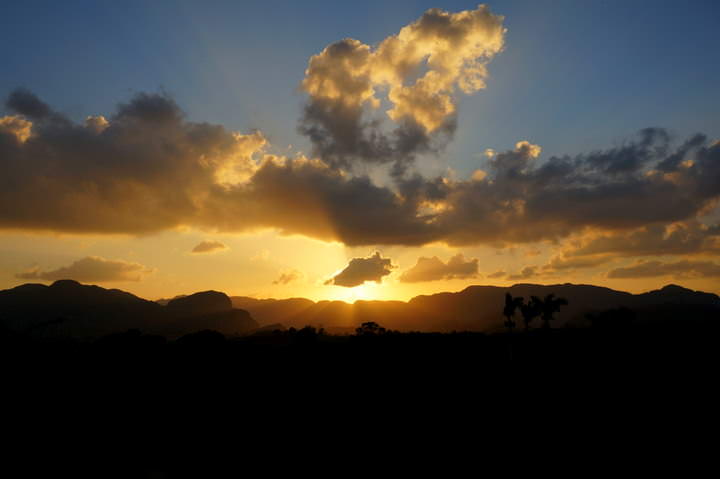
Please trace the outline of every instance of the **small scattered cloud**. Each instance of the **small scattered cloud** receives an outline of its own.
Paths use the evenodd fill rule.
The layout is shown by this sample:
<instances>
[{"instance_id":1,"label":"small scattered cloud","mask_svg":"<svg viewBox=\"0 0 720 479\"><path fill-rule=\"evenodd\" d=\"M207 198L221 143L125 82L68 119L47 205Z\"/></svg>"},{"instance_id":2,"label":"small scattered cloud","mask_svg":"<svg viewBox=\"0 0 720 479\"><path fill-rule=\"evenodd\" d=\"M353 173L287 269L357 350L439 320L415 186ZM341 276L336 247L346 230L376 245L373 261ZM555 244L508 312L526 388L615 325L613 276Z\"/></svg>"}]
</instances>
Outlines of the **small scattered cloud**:
<instances>
[{"instance_id":1,"label":"small scattered cloud","mask_svg":"<svg viewBox=\"0 0 720 479\"><path fill-rule=\"evenodd\" d=\"M153 272L155 270L138 263L121 260L106 259L98 256L89 256L74 262L70 265L53 270L43 271L38 268L14 275L17 279L31 280L54 281L64 279L71 279L81 282L91 283L140 281L144 276Z\"/></svg>"},{"instance_id":2,"label":"small scattered cloud","mask_svg":"<svg viewBox=\"0 0 720 479\"><path fill-rule=\"evenodd\" d=\"M538 275L538 266L527 266L522 269L519 273L507 276L506 279L512 281L529 279Z\"/></svg>"},{"instance_id":3,"label":"small scattered cloud","mask_svg":"<svg viewBox=\"0 0 720 479\"><path fill-rule=\"evenodd\" d=\"M204 240L198 244L193 248L191 252L195 254L213 253L230 249L223 243L219 241L213 240Z\"/></svg>"},{"instance_id":4,"label":"small scattered cloud","mask_svg":"<svg viewBox=\"0 0 720 479\"><path fill-rule=\"evenodd\" d=\"M302 272L295 270L290 270L281 273L277 279L273 281L272 285L284 285L300 280L303 276Z\"/></svg>"},{"instance_id":5,"label":"small scattered cloud","mask_svg":"<svg viewBox=\"0 0 720 479\"><path fill-rule=\"evenodd\" d=\"M269 260L270 256L270 251L266 249L261 249L263 250L258 251L252 256L250 257L250 261L253 262L261 262Z\"/></svg>"},{"instance_id":6,"label":"small scattered cloud","mask_svg":"<svg viewBox=\"0 0 720 479\"><path fill-rule=\"evenodd\" d=\"M383 276L389 275L394 267L390 258L382 258L380 252L375 252L373 255L366 258L354 258L349 262L348 266L332 278L325 282L326 285L332 285L348 287L353 287L358 286L367 281L381 282Z\"/></svg>"},{"instance_id":7,"label":"small scattered cloud","mask_svg":"<svg viewBox=\"0 0 720 479\"><path fill-rule=\"evenodd\" d=\"M445 263L436 256L431 258L425 257L418 258L416 265L404 272L400 277L400 282L420 282L440 280L463 279L477 277L478 273L478 259L467 259L461 254L457 254L451 258Z\"/></svg>"},{"instance_id":8,"label":"small scattered cloud","mask_svg":"<svg viewBox=\"0 0 720 479\"><path fill-rule=\"evenodd\" d=\"M498 271L488 275L487 274L487 278L492 279L499 279L507 276L507 273L504 271Z\"/></svg>"}]
</instances>

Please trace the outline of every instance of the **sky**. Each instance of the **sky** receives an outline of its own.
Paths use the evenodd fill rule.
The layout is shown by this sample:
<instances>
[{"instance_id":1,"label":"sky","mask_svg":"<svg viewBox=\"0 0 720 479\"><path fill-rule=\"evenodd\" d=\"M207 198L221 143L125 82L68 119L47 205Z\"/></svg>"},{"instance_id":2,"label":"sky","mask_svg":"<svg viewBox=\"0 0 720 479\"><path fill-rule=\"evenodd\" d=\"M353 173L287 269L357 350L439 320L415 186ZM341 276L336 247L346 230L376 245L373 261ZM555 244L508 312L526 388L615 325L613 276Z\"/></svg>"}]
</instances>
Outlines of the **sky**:
<instances>
[{"instance_id":1,"label":"sky","mask_svg":"<svg viewBox=\"0 0 720 479\"><path fill-rule=\"evenodd\" d=\"M720 63L718 59L720 6L715 1L554 1L442 2L71 2L6 2L0 5L0 169L0 288L66 278L125 290L152 299L213 288L234 295L323 299L408 299L419 294L459 290L470 284L591 283L639 293L671 282L720 294L720 145Z\"/></svg>"}]
</instances>

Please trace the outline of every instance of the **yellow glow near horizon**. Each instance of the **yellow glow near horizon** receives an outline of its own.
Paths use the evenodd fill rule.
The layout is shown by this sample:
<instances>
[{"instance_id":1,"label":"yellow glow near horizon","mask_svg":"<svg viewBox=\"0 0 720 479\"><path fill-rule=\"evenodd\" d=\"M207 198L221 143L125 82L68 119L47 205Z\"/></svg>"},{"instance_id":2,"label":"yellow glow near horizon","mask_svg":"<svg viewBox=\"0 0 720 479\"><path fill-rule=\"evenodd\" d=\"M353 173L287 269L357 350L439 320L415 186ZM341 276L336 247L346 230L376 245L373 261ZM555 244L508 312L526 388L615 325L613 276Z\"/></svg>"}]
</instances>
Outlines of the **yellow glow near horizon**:
<instances>
[{"instance_id":1,"label":"yellow glow near horizon","mask_svg":"<svg viewBox=\"0 0 720 479\"><path fill-rule=\"evenodd\" d=\"M676 278L671 276L631 279L607 278L606 270L624 263L620 260L591 268L523 279L514 279L491 277L496 270L516 274L528 265L543 266L560 251L548 245L536 245L540 253L528 255L529 247L502 250L500 254L491 248L462 248L467 258L479 258L481 271L478 277L409 283L400 280L401 274L417 263L417 257L439 256L444 262L459 251L440 245L409 248L401 247L380 247L383 257L391 258L396 268L379 283L370 282L351 288L324 284L328 279L343 270L352 258L367 257L375 249L364 247L350 248L338 243L313 240L298 236L285 236L272 232L241 234L213 234L188 229L141 237L125 237L118 235L56 235L20 232L3 232L0 239L0 289L11 288L26 282L50 282L42 279L25 279L15 275L29 271L51 271L66 268L84 257L100 257L110 261L142 265L147 273L140 280L94 281L81 278L70 278L108 288L117 288L151 300L213 289L234 296L277 299L303 297L316 301L337 300L351 303L361 300L392 300L407 301L418 295L461 291L469 285L491 285L505 287L521 282L555 284L568 282L599 285L634 293L657 289L669 283L677 283L692 289L718 293L720 289L718 278ZM194 254L190 252L199 243L208 239L218 240L228 248L212 254ZM287 283L276 282L281 274L288 271L298 271L297 278Z\"/></svg>"},{"instance_id":2,"label":"yellow glow near horizon","mask_svg":"<svg viewBox=\"0 0 720 479\"><path fill-rule=\"evenodd\" d=\"M352 303L358 300L372 300L377 299L378 293L377 289L379 285L375 283L369 283L367 282L361 285L349 288L336 286L332 288L331 292L327 296L327 300L337 300Z\"/></svg>"}]
</instances>

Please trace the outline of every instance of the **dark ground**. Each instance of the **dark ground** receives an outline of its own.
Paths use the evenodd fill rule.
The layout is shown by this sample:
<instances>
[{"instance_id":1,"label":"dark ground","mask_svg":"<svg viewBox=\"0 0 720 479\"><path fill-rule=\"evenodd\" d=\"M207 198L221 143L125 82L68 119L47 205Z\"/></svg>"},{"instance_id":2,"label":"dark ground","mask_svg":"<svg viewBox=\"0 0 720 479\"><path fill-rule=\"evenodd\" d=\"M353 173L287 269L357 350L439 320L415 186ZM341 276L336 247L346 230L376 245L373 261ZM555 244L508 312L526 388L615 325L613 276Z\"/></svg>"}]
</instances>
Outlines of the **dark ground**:
<instances>
[{"instance_id":1,"label":"dark ground","mask_svg":"<svg viewBox=\"0 0 720 479\"><path fill-rule=\"evenodd\" d=\"M628 428L660 433L677 424L716 424L714 392L719 354L717 321L683 319L645 324L597 324L592 328L535 329L510 333L394 333L342 336L323 335L311 328L232 338L207 330L172 341L135 331L110 335L94 341L40 340L4 331L0 348L4 371L5 436L13 439L3 450L5 461L19 461L26 473L16 477L80 477L233 477L260 467L282 476L284 470L336 471L329 461L337 459L355 471L376 463L378 454L389 454L422 469L436 466L435 461L444 460L440 477L453 476L452 467L479 460L484 442L515 448L518 441L541 441L534 449L586 447L585 436L612 432L614 449L636 446L625 442ZM670 398L684 397L682 404Z\"/></svg>"}]
</instances>

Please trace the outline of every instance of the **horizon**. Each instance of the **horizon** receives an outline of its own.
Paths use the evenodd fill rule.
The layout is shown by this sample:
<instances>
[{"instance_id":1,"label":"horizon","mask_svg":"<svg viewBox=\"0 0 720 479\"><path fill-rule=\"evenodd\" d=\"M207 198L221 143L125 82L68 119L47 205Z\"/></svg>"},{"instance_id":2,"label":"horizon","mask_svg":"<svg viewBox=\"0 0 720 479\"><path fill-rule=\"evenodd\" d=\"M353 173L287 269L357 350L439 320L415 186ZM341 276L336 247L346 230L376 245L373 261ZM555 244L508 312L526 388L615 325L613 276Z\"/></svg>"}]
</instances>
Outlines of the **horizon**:
<instances>
[{"instance_id":1,"label":"horizon","mask_svg":"<svg viewBox=\"0 0 720 479\"><path fill-rule=\"evenodd\" d=\"M342 4L315 1L312 9L290 2L214 2L210 8L201 2L78 2L66 7L43 1L0 6L0 25L14 41L0 45L5 65L0 88L0 289L66 278L159 300L209 290L261 299L305 298L315 301L401 300L476 286L583 284L640 294L672 284L720 295L720 76L720 65L705 54L720 47L716 31L720 3L704 0L684 2L544 2L501 0L486 3L454 1Z\"/></svg>"},{"instance_id":2,"label":"horizon","mask_svg":"<svg viewBox=\"0 0 720 479\"><path fill-rule=\"evenodd\" d=\"M708 293L720 296L715 293L696 290L674 283L668 283L660 287L638 292L632 292L614 289L599 285L576 283L557 283L553 284L531 283L515 283L508 286L502 286L490 284L470 284L459 290L447 291L438 291L433 293L417 295L406 300L396 299L355 299L351 301L324 299L313 299L299 296L285 297L257 297L232 294L224 291L210 290L201 290L177 294L169 297L149 298L130 293L139 298L152 302L168 301L189 296L198 293L219 292L231 298L247 298L262 301L268 300L273 301L283 301L297 299L309 300L314 303L327 302L342 302L348 304L354 304L359 301L366 302L397 302L408 303L413 299L422 296L431 296L437 294L454 294L461 293L473 287L484 287L510 290L519 287L548 287L546 288L572 286L589 287L610 289L616 292L638 295L664 290L668 288L678 287L690 291L698 293ZM105 287L95 284L84 283L70 279L61 279L48 283L22 283L8 289L34 284L51 287L55 282L70 281L83 286L98 286L104 289L128 292L121 288Z\"/></svg>"}]
</instances>

